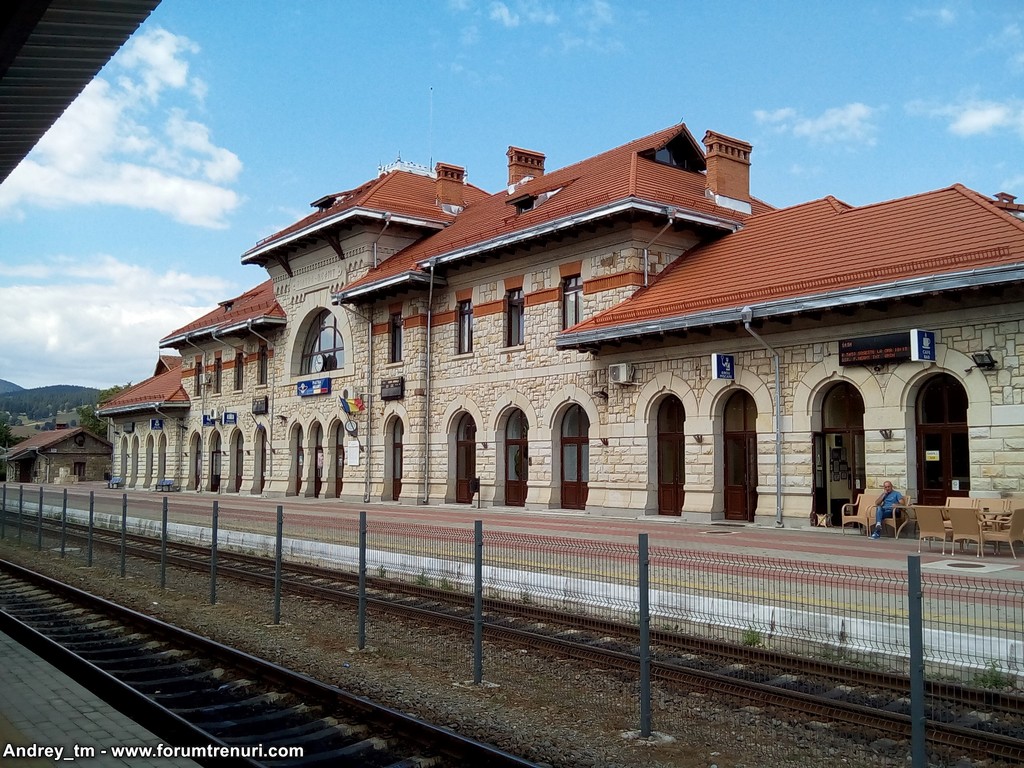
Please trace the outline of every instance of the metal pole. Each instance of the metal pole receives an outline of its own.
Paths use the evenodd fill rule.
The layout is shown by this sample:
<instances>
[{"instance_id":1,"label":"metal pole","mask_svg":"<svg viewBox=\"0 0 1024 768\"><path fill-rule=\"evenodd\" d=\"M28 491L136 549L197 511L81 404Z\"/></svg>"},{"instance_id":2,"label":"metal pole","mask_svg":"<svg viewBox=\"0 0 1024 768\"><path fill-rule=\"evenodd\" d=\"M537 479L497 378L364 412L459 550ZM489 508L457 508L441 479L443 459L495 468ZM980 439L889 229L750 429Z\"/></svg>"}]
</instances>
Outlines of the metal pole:
<instances>
[{"instance_id":1,"label":"metal pole","mask_svg":"<svg viewBox=\"0 0 1024 768\"><path fill-rule=\"evenodd\" d=\"M640 675L640 735L645 738L650 736L652 732L651 693L651 678L649 587L649 559L648 534L644 533L638 535L638 581L639 603L639 653Z\"/></svg>"},{"instance_id":2,"label":"metal pole","mask_svg":"<svg viewBox=\"0 0 1024 768\"><path fill-rule=\"evenodd\" d=\"M211 548L211 570L210 601L211 605L216 604L217 597L216 593L217 571L218 539L219 511L219 502L214 499L212 511Z\"/></svg>"},{"instance_id":3,"label":"metal pole","mask_svg":"<svg viewBox=\"0 0 1024 768\"><path fill-rule=\"evenodd\" d=\"M357 646L360 651L365 648L366 634L366 570L367 548L367 523L365 510L361 510L359 514L359 554L358 587L358 620Z\"/></svg>"},{"instance_id":4,"label":"metal pole","mask_svg":"<svg viewBox=\"0 0 1024 768\"><path fill-rule=\"evenodd\" d=\"M93 564L93 545L94 523L95 502L94 491L90 491L88 515L87 544L87 564L90 568Z\"/></svg>"},{"instance_id":5,"label":"metal pole","mask_svg":"<svg viewBox=\"0 0 1024 768\"><path fill-rule=\"evenodd\" d=\"M483 552L483 538L482 521L477 519L474 523L474 626L473 649L473 682L478 685L482 683L483 671L483 650L482 646L483 628L483 597L482 574Z\"/></svg>"},{"instance_id":6,"label":"metal pole","mask_svg":"<svg viewBox=\"0 0 1024 768\"><path fill-rule=\"evenodd\" d=\"M277 509L276 542L275 568L274 589L274 625L280 624L281 602L282 566L283 519L283 506L279 505Z\"/></svg>"},{"instance_id":7,"label":"metal pole","mask_svg":"<svg viewBox=\"0 0 1024 768\"><path fill-rule=\"evenodd\" d=\"M924 671L922 584L920 555L908 555L908 618L909 622L911 721L912 728L911 739L911 765L915 768L927 768Z\"/></svg>"},{"instance_id":8,"label":"metal pole","mask_svg":"<svg viewBox=\"0 0 1024 768\"><path fill-rule=\"evenodd\" d=\"M67 503L68 493L66 487L63 491L61 518L60 554L62 560L65 556L66 548L67 513Z\"/></svg>"},{"instance_id":9,"label":"metal pole","mask_svg":"<svg viewBox=\"0 0 1024 768\"><path fill-rule=\"evenodd\" d=\"M42 534L43 512L43 487L39 486L39 498L36 517L37 527L37 551L41 551L42 547Z\"/></svg>"},{"instance_id":10,"label":"metal pole","mask_svg":"<svg viewBox=\"0 0 1024 768\"><path fill-rule=\"evenodd\" d=\"M164 495L162 503L161 551L160 566L160 583L161 589L166 588L166 573L167 551L168 517L168 498Z\"/></svg>"},{"instance_id":11,"label":"metal pole","mask_svg":"<svg viewBox=\"0 0 1024 768\"><path fill-rule=\"evenodd\" d=\"M121 532L120 551L120 575L123 579L126 575L126 545L127 523L127 494L123 492L122 497Z\"/></svg>"},{"instance_id":12,"label":"metal pole","mask_svg":"<svg viewBox=\"0 0 1024 768\"><path fill-rule=\"evenodd\" d=\"M24 486L19 486L18 523L18 533L17 538L18 544L20 547L22 540L22 520L23 512L24 490Z\"/></svg>"}]
</instances>

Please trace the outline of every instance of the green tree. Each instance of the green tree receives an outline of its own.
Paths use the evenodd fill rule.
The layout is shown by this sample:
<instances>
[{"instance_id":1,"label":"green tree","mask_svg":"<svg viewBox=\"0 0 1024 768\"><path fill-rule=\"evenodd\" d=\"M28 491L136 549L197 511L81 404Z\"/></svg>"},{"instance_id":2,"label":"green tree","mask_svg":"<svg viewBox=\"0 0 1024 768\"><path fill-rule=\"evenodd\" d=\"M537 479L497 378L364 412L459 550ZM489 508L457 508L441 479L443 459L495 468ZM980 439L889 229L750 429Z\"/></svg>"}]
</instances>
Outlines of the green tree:
<instances>
[{"instance_id":1,"label":"green tree","mask_svg":"<svg viewBox=\"0 0 1024 768\"><path fill-rule=\"evenodd\" d=\"M106 437L107 429L107 421L96 415L96 410L106 402L112 399L131 386L130 382L124 385L116 385L98 392L96 404L84 405L76 408L80 425L87 430L102 437Z\"/></svg>"},{"instance_id":2,"label":"green tree","mask_svg":"<svg viewBox=\"0 0 1024 768\"><path fill-rule=\"evenodd\" d=\"M9 448L24 439L13 435L10 427L9 418L6 413L0 412L0 480L6 480L7 470L6 454Z\"/></svg>"}]
</instances>

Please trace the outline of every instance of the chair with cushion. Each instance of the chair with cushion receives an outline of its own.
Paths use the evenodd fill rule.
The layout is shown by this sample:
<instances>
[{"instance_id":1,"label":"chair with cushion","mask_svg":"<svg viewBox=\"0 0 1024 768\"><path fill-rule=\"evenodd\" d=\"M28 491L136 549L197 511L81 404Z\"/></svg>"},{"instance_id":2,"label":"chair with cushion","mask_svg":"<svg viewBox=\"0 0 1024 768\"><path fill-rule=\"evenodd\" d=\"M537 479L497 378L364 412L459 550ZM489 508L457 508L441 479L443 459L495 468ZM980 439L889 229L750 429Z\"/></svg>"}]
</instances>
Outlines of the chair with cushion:
<instances>
[{"instance_id":1,"label":"chair with cushion","mask_svg":"<svg viewBox=\"0 0 1024 768\"><path fill-rule=\"evenodd\" d=\"M931 549L931 540L938 540L942 541L942 554L945 555L945 543L950 540L951 532L945 526L944 508L936 506L923 506L914 507L919 533L919 554L921 550L921 542L927 539L929 543L929 549Z\"/></svg>"},{"instance_id":2,"label":"chair with cushion","mask_svg":"<svg viewBox=\"0 0 1024 768\"><path fill-rule=\"evenodd\" d=\"M844 534L848 525L863 525L865 535L869 533L875 521L875 501L882 493L882 489L867 489L862 492L855 502L848 503L843 505L841 511L842 516L841 525Z\"/></svg>"},{"instance_id":3,"label":"chair with cushion","mask_svg":"<svg viewBox=\"0 0 1024 768\"><path fill-rule=\"evenodd\" d=\"M1017 559L1013 544L1016 540L1024 543L1024 508L1014 510L1010 515L1008 526L991 529L981 528L981 543L978 549L983 549L986 543L992 543L994 547L994 553L998 553L998 546L1003 542L1008 543L1013 557Z\"/></svg>"},{"instance_id":4,"label":"chair with cushion","mask_svg":"<svg viewBox=\"0 0 1024 768\"><path fill-rule=\"evenodd\" d=\"M976 510L954 507L949 507L946 511L950 525L952 539L953 543L960 542L962 551L966 542L973 541L978 545L977 556L982 556L981 524Z\"/></svg>"}]
</instances>

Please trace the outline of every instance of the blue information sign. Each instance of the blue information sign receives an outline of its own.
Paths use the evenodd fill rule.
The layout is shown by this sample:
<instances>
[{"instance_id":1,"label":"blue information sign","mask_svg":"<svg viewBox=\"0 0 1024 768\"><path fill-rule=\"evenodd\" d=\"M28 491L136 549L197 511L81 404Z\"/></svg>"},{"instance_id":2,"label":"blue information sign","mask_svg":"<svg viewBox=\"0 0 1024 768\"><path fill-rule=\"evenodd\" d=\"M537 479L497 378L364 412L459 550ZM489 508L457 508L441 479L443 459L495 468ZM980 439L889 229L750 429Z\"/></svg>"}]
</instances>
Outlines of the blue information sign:
<instances>
[{"instance_id":1,"label":"blue information sign","mask_svg":"<svg viewBox=\"0 0 1024 768\"><path fill-rule=\"evenodd\" d=\"M237 412L225 412L223 415L223 424L228 425L233 425L237 424Z\"/></svg>"},{"instance_id":2,"label":"blue information sign","mask_svg":"<svg viewBox=\"0 0 1024 768\"><path fill-rule=\"evenodd\" d=\"M711 357L712 364L711 365L713 379L735 380L734 356L732 355L713 353Z\"/></svg>"},{"instance_id":3,"label":"blue information sign","mask_svg":"<svg viewBox=\"0 0 1024 768\"><path fill-rule=\"evenodd\" d=\"M328 377L299 382L296 386L297 388L297 396L302 397L320 395L327 395L331 394L331 379Z\"/></svg>"},{"instance_id":4,"label":"blue information sign","mask_svg":"<svg viewBox=\"0 0 1024 768\"><path fill-rule=\"evenodd\" d=\"M150 426L151 430L158 431L163 429L163 418L152 418Z\"/></svg>"},{"instance_id":5,"label":"blue information sign","mask_svg":"<svg viewBox=\"0 0 1024 768\"><path fill-rule=\"evenodd\" d=\"M935 332L919 329L914 329L910 331L911 352L911 361L921 361L932 362L936 361Z\"/></svg>"}]
</instances>

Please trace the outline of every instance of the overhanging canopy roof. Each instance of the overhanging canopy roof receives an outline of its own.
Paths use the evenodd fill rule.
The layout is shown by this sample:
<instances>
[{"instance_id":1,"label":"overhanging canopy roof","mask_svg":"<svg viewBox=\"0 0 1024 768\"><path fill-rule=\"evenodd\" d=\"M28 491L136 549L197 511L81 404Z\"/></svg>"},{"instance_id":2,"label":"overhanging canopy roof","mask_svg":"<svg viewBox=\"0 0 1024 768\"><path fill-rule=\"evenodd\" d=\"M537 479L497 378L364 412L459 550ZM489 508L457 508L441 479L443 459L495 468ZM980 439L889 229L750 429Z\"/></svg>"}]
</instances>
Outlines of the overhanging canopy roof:
<instances>
[{"instance_id":1,"label":"overhanging canopy roof","mask_svg":"<svg viewBox=\"0 0 1024 768\"><path fill-rule=\"evenodd\" d=\"M161 0L4 0L0 5L0 184L4 181L65 110L158 5Z\"/></svg>"}]
</instances>

